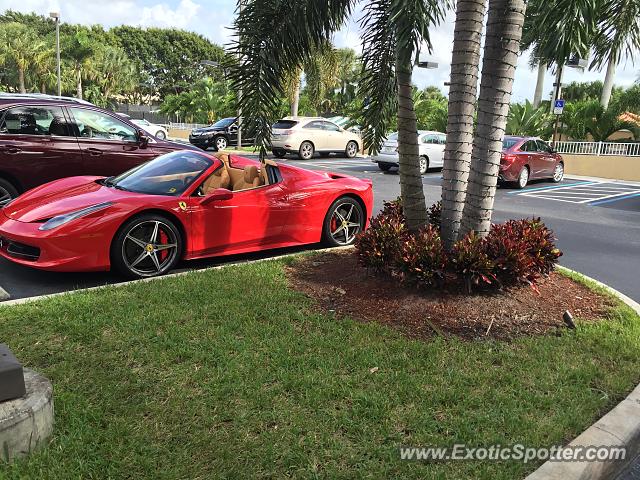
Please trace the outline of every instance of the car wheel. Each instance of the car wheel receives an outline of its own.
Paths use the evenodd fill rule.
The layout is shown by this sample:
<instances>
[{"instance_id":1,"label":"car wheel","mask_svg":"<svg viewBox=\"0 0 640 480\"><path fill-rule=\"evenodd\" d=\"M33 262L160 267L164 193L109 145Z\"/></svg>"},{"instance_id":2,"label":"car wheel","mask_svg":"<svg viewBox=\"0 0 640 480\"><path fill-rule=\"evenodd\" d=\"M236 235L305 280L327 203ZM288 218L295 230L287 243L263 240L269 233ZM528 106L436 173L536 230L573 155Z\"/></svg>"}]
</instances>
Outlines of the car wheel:
<instances>
[{"instance_id":1,"label":"car wheel","mask_svg":"<svg viewBox=\"0 0 640 480\"><path fill-rule=\"evenodd\" d=\"M312 143L308 141L303 141L299 148L299 158L303 160L308 160L312 158L314 154L314 147Z\"/></svg>"},{"instance_id":2,"label":"car wheel","mask_svg":"<svg viewBox=\"0 0 640 480\"><path fill-rule=\"evenodd\" d=\"M0 178L0 208L1 208L12 200L18 197L19 194L17 190L11 183L4 179Z\"/></svg>"},{"instance_id":3,"label":"car wheel","mask_svg":"<svg viewBox=\"0 0 640 480\"><path fill-rule=\"evenodd\" d=\"M167 139L166 138L166 135L164 131L158 131L155 136L160 139L163 140Z\"/></svg>"},{"instance_id":4,"label":"car wheel","mask_svg":"<svg viewBox=\"0 0 640 480\"><path fill-rule=\"evenodd\" d=\"M216 150L221 151L219 150L224 150L228 147L228 142L226 138L222 136L219 136L215 138L214 142Z\"/></svg>"},{"instance_id":5,"label":"car wheel","mask_svg":"<svg viewBox=\"0 0 640 480\"><path fill-rule=\"evenodd\" d=\"M358 144L354 141L349 141L346 146L345 150L345 154L347 158L353 158L357 155L358 151Z\"/></svg>"},{"instance_id":6,"label":"car wheel","mask_svg":"<svg viewBox=\"0 0 640 480\"><path fill-rule=\"evenodd\" d=\"M519 174L518 179L516 183L517 188L522 189L524 189L527 185L529 181L529 168L525 166L526 167L523 167Z\"/></svg>"},{"instance_id":7,"label":"car wheel","mask_svg":"<svg viewBox=\"0 0 640 480\"><path fill-rule=\"evenodd\" d=\"M423 156L421 156L419 160L419 167L420 175L423 175L427 173L429 166L429 161L427 157Z\"/></svg>"},{"instance_id":8,"label":"car wheel","mask_svg":"<svg viewBox=\"0 0 640 480\"><path fill-rule=\"evenodd\" d=\"M564 167L563 163L558 163L554 169L554 173L552 179L554 183L558 183L562 181L564 177Z\"/></svg>"},{"instance_id":9,"label":"car wheel","mask_svg":"<svg viewBox=\"0 0 640 480\"><path fill-rule=\"evenodd\" d=\"M393 166L389 164L379 163L378 164L379 169L385 172L389 171L392 167Z\"/></svg>"},{"instance_id":10,"label":"car wheel","mask_svg":"<svg viewBox=\"0 0 640 480\"><path fill-rule=\"evenodd\" d=\"M175 267L181 257L183 241L179 230L172 221L162 216L153 214L143 214L130 220L121 227L114 239L111 250L111 257L112 265L122 274L131 278L145 278L163 275Z\"/></svg>"},{"instance_id":11,"label":"car wheel","mask_svg":"<svg viewBox=\"0 0 640 480\"><path fill-rule=\"evenodd\" d=\"M341 197L333 203L329 209L324 221L323 230L323 242L329 246L345 246L350 245L354 242L357 235L363 230L365 223L365 215L361 206L356 200L350 197Z\"/></svg>"},{"instance_id":12,"label":"car wheel","mask_svg":"<svg viewBox=\"0 0 640 480\"><path fill-rule=\"evenodd\" d=\"M285 150L277 149L275 150L273 150L272 154L273 153L275 157L280 158L285 158L286 154L286 152Z\"/></svg>"}]
</instances>

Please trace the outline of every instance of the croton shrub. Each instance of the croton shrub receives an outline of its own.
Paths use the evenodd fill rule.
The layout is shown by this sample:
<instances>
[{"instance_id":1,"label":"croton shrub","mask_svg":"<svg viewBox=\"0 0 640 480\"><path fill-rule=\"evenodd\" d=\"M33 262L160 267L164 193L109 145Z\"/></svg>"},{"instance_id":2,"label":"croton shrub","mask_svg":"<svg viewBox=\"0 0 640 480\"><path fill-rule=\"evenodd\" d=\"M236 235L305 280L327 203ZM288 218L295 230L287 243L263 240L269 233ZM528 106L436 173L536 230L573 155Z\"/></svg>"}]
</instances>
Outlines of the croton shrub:
<instances>
[{"instance_id":1,"label":"croton shrub","mask_svg":"<svg viewBox=\"0 0 640 480\"><path fill-rule=\"evenodd\" d=\"M539 218L515 220L493 225L487 237L481 237L472 232L457 242L449 252L444 249L439 233L441 210L439 201L428 210L430 224L413 234L406 229L401 200L385 203L383 211L371 220L370 228L358 236L355 246L361 263L366 267L398 278L402 281L420 286L442 287L448 283L457 282L464 284L468 290L480 285L491 288L499 288L524 284L534 285L540 278L549 274L554 269L558 259L563 254L556 248L554 234Z\"/></svg>"}]
</instances>

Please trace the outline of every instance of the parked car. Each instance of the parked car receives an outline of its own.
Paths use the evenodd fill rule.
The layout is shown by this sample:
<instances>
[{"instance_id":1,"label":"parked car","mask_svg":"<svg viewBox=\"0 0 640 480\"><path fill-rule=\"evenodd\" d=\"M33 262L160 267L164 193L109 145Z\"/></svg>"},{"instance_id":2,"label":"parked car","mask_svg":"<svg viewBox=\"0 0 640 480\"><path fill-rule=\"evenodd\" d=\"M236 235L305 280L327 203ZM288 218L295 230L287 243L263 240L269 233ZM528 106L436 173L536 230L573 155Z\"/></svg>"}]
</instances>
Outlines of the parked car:
<instances>
[{"instance_id":1,"label":"parked car","mask_svg":"<svg viewBox=\"0 0 640 480\"><path fill-rule=\"evenodd\" d=\"M167 273L182 259L193 259L323 242L331 246L350 245L364 228L373 211L372 184L370 180L324 172L316 172L268 161L263 165L257 161L221 153L211 156L203 152L181 151L164 155L142 166L115 177L81 176L54 181L24 194L0 210L0 255L15 263L39 269L57 271L99 271L113 269L131 277L150 277Z\"/></svg>"},{"instance_id":2,"label":"parked car","mask_svg":"<svg viewBox=\"0 0 640 480\"><path fill-rule=\"evenodd\" d=\"M444 153L446 142L446 134L440 132L430 131L419 131L418 136L420 163L420 173L425 174L429 168L442 168L444 163ZM399 166L398 142L398 132L393 132L384 143L379 153L372 157L372 162L377 163L379 168L384 171L389 171L391 168Z\"/></svg>"},{"instance_id":3,"label":"parked car","mask_svg":"<svg viewBox=\"0 0 640 480\"><path fill-rule=\"evenodd\" d=\"M562 181L564 177L564 161L561 155L555 152L546 141L533 137L522 137L506 136L503 142L503 150L499 172L499 182L511 182L521 189L526 187L531 179L549 179L557 183Z\"/></svg>"},{"instance_id":4,"label":"parked car","mask_svg":"<svg viewBox=\"0 0 640 480\"><path fill-rule=\"evenodd\" d=\"M168 135L166 128L160 125L152 123L145 119L131 119L131 122L155 137L162 140L166 139Z\"/></svg>"},{"instance_id":5,"label":"parked car","mask_svg":"<svg viewBox=\"0 0 640 480\"><path fill-rule=\"evenodd\" d=\"M21 193L39 185L64 177L82 175L98 175L109 176L119 174L167 152L191 147L150 137L145 131L129 121L113 113L76 99L41 95L0 94L0 206L15 198Z\"/></svg>"},{"instance_id":6,"label":"parked car","mask_svg":"<svg viewBox=\"0 0 640 480\"><path fill-rule=\"evenodd\" d=\"M237 119L233 117L229 117L220 120L209 126L202 128L193 129L190 134L189 138L189 142L196 147L206 150L213 147L215 151L223 150L231 146L237 146L238 128ZM242 131L242 146L248 146L253 144L254 139L247 135L245 130Z\"/></svg>"},{"instance_id":7,"label":"parked car","mask_svg":"<svg viewBox=\"0 0 640 480\"><path fill-rule=\"evenodd\" d=\"M338 153L343 154L349 158L355 157L358 153L362 144L362 139L356 133L343 129L334 123L319 117L287 117L276 122L272 127L271 147L274 155L279 158L284 158L287 153L296 153L300 159L306 160L311 159L316 152L321 154Z\"/></svg>"}]
</instances>

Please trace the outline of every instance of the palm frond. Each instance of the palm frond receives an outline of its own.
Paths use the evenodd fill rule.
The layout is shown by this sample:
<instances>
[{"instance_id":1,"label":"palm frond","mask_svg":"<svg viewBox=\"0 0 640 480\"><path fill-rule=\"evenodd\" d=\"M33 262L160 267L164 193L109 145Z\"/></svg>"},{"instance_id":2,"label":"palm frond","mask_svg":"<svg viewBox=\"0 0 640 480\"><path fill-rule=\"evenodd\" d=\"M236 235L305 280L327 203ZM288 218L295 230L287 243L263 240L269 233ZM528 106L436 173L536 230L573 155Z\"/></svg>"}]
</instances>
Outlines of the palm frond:
<instances>
[{"instance_id":1,"label":"palm frond","mask_svg":"<svg viewBox=\"0 0 640 480\"><path fill-rule=\"evenodd\" d=\"M238 100L239 108L244 112L250 112L251 116L246 118L244 125L255 136L261 155L265 155L270 139L271 126L280 105L280 99L284 94L283 81L292 65L301 65L311 50L325 42L340 28L351 11L355 0L326 0L321 2L314 0L250 0L243 3L234 23L235 36L230 46L230 52L238 59L237 63L229 65L232 87L243 93Z\"/></svg>"},{"instance_id":2,"label":"palm frond","mask_svg":"<svg viewBox=\"0 0 640 480\"><path fill-rule=\"evenodd\" d=\"M624 57L633 60L635 52L640 49L640 0L606 0L602 11L599 16L598 30L594 40L592 68L600 68L605 64L610 61L617 65Z\"/></svg>"}]
</instances>

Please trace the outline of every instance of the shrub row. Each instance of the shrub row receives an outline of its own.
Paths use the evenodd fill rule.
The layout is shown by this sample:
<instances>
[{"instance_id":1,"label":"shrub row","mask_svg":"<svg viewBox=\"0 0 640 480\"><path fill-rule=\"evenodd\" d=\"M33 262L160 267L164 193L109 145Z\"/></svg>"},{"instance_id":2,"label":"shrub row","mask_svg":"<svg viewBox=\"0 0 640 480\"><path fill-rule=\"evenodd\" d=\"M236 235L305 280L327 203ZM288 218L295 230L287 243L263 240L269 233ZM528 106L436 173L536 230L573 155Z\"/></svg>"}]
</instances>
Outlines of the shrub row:
<instances>
[{"instance_id":1,"label":"shrub row","mask_svg":"<svg viewBox=\"0 0 640 480\"><path fill-rule=\"evenodd\" d=\"M475 286L481 285L498 288L523 284L535 285L538 280L552 271L562 253L556 248L553 233L540 219L511 220L501 224L494 224L486 237L482 238L472 232L456 243L450 251L445 251L439 233L441 208L440 202L429 208L429 225L414 233L407 231L401 201L385 203L383 211L371 220L370 228L359 235L356 241L356 251L362 264L368 268L396 277L405 282L423 286L441 287L450 282L463 282L469 292Z\"/></svg>"}]
</instances>

